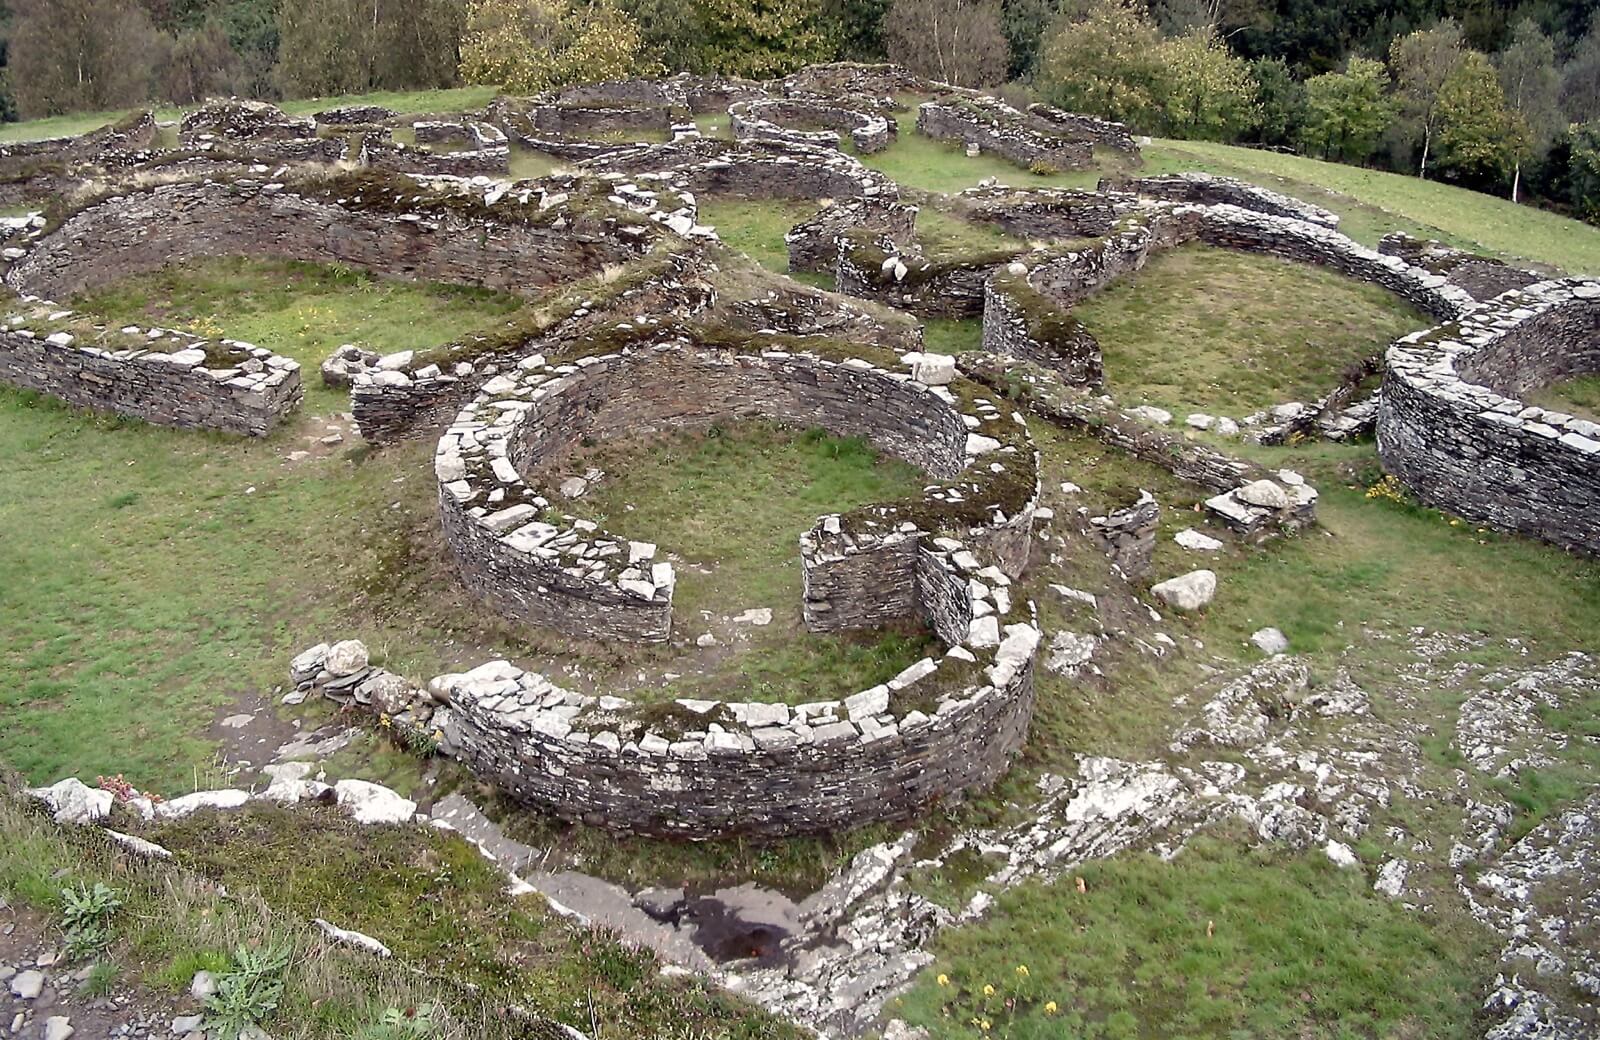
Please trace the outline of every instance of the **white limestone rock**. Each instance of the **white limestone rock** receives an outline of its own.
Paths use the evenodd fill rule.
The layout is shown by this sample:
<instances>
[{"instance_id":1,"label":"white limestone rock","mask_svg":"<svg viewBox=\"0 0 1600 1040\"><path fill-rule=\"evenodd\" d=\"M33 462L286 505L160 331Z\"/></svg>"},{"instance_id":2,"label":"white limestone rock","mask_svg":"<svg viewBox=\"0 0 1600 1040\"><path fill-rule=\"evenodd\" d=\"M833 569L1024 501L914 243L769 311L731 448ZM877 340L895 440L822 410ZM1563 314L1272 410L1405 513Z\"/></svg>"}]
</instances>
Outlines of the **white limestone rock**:
<instances>
[{"instance_id":1,"label":"white limestone rock","mask_svg":"<svg viewBox=\"0 0 1600 1040\"><path fill-rule=\"evenodd\" d=\"M416 811L416 803L381 785L365 781L348 779L339 781L334 787L336 801L359 823L368 824L402 823L410 820Z\"/></svg>"},{"instance_id":2,"label":"white limestone rock","mask_svg":"<svg viewBox=\"0 0 1600 1040\"><path fill-rule=\"evenodd\" d=\"M1152 593L1173 608L1182 611L1196 611L1208 605L1214 597L1217 589L1217 577L1213 571L1201 569L1160 582L1151 588Z\"/></svg>"},{"instance_id":3,"label":"white limestone rock","mask_svg":"<svg viewBox=\"0 0 1600 1040\"><path fill-rule=\"evenodd\" d=\"M360 640L344 640L334 644L328 649L324 668L334 677L343 677L357 673L369 666L369 653L367 647Z\"/></svg>"},{"instance_id":4,"label":"white limestone rock","mask_svg":"<svg viewBox=\"0 0 1600 1040\"><path fill-rule=\"evenodd\" d=\"M1289 648L1289 643L1285 635L1277 627L1265 627L1252 634L1250 640L1256 647L1269 656L1287 652Z\"/></svg>"}]
</instances>

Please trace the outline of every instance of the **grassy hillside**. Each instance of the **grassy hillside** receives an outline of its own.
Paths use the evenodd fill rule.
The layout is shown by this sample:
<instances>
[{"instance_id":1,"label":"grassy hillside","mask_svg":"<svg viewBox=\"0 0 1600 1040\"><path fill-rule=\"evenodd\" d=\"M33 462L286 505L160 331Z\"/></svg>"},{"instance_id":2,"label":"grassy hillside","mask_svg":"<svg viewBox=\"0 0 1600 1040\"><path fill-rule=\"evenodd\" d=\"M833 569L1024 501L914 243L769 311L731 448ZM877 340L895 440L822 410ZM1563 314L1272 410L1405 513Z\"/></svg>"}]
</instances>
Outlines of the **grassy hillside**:
<instances>
[{"instance_id":1,"label":"grassy hillside","mask_svg":"<svg viewBox=\"0 0 1600 1040\"><path fill-rule=\"evenodd\" d=\"M1144 151L1149 162L1158 168L1197 169L1245 178L1322 204L1344 216L1346 234L1367 242L1388 230L1438 229L1447 240L1559 267L1573 273L1600 273L1600 230L1576 220L1486 194L1415 177L1266 151L1197 141L1159 140Z\"/></svg>"}]
</instances>

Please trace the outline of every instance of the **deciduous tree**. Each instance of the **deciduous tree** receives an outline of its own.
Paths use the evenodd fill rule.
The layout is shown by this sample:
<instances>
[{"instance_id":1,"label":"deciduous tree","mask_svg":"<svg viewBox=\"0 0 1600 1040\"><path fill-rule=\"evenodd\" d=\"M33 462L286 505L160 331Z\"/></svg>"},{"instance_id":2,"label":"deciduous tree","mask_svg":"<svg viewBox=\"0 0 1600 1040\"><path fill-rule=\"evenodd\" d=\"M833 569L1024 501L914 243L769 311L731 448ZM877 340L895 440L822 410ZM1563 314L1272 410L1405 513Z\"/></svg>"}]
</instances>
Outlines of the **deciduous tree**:
<instances>
[{"instance_id":1,"label":"deciduous tree","mask_svg":"<svg viewBox=\"0 0 1600 1040\"><path fill-rule=\"evenodd\" d=\"M1562 122L1559 104L1559 76L1556 70L1553 41L1530 19L1524 19L1515 26L1510 42L1498 59L1498 73L1508 109L1519 119L1526 130L1523 146L1514 155L1512 201L1519 201L1523 164L1542 160L1561 129Z\"/></svg>"},{"instance_id":2,"label":"deciduous tree","mask_svg":"<svg viewBox=\"0 0 1600 1040\"><path fill-rule=\"evenodd\" d=\"M1426 177L1433 140L1439 128L1439 101L1443 88L1465 53L1461 28L1454 20L1446 19L1431 29L1415 31L1405 36L1395 38L1391 45L1389 58L1403 114L1415 121L1422 137L1422 149L1418 177Z\"/></svg>"},{"instance_id":3,"label":"deciduous tree","mask_svg":"<svg viewBox=\"0 0 1600 1040\"><path fill-rule=\"evenodd\" d=\"M1036 81L1052 104L1068 109L1135 124L1147 124L1159 114L1158 89L1160 70L1157 55L1160 39L1155 27L1144 12L1130 0L1091 0L1081 18L1066 19L1048 35Z\"/></svg>"},{"instance_id":4,"label":"deciduous tree","mask_svg":"<svg viewBox=\"0 0 1600 1040\"><path fill-rule=\"evenodd\" d=\"M1394 115L1394 105L1384 92L1386 77L1382 62L1352 56L1345 71L1320 74L1306 82L1307 110L1301 141L1308 149L1326 158L1350 162L1364 162L1372 153L1378 140Z\"/></svg>"},{"instance_id":5,"label":"deciduous tree","mask_svg":"<svg viewBox=\"0 0 1600 1040\"><path fill-rule=\"evenodd\" d=\"M1467 51L1440 90L1438 102L1438 140L1440 165L1458 176L1470 179L1498 179L1510 171L1526 129L1507 111L1504 94L1494 68L1486 56L1476 51Z\"/></svg>"},{"instance_id":6,"label":"deciduous tree","mask_svg":"<svg viewBox=\"0 0 1600 1040\"><path fill-rule=\"evenodd\" d=\"M657 70L639 65L644 42L637 25L609 0L590 0L576 3L565 0L471 0L461 47L460 77L470 82L498 85L517 93L533 93L573 83L603 81Z\"/></svg>"},{"instance_id":7,"label":"deciduous tree","mask_svg":"<svg viewBox=\"0 0 1600 1040\"><path fill-rule=\"evenodd\" d=\"M828 24L823 0L696 0L704 66L712 72L756 78L782 77L806 65L831 60L838 50L838 33Z\"/></svg>"},{"instance_id":8,"label":"deciduous tree","mask_svg":"<svg viewBox=\"0 0 1600 1040\"><path fill-rule=\"evenodd\" d=\"M20 111L26 117L54 115L67 112L133 106L152 97L154 62L161 50L160 39L147 12L132 0L11 0L12 22L8 53L8 77Z\"/></svg>"},{"instance_id":9,"label":"deciduous tree","mask_svg":"<svg viewBox=\"0 0 1600 1040\"><path fill-rule=\"evenodd\" d=\"M1001 12L998 0L895 0L885 20L884 29L889 59L918 74L958 86L988 86L1004 79L1009 63L1009 46L1001 27Z\"/></svg>"},{"instance_id":10,"label":"deciduous tree","mask_svg":"<svg viewBox=\"0 0 1600 1040\"><path fill-rule=\"evenodd\" d=\"M1163 124L1168 131L1180 137L1225 141L1233 139L1258 120L1257 85L1246 62L1232 54L1211 27L1202 27L1161 43L1158 54Z\"/></svg>"}]
</instances>

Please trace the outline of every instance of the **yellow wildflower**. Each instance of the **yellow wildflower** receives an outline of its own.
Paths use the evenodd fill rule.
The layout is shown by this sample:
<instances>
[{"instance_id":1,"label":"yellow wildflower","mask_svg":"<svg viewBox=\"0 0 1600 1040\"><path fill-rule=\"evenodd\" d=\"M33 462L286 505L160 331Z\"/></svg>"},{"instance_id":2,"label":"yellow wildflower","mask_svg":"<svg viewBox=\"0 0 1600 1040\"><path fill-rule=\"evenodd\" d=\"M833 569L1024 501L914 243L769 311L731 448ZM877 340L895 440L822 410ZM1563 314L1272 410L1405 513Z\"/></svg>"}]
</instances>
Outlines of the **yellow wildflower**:
<instances>
[{"instance_id":1,"label":"yellow wildflower","mask_svg":"<svg viewBox=\"0 0 1600 1040\"><path fill-rule=\"evenodd\" d=\"M1026 977L1030 976L1030 971L1027 965L1023 964L1016 967L1016 972L1019 976Z\"/></svg>"},{"instance_id":2,"label":"yellow wildflower","mask_svg":"<svg viewBox=\"0 0 1600 1040\"><path fill-rule=\"evenodd\" d=\"M996 993L994 986L990 984L986 984L983 988L983 992L985 996L992 996Z\"/></svg>"},{"instance_id":3,"label":"yellow wildflower","mask_svg":"<svg viewBox=\"0 0 1600 1040\"><path fill-rule=\"evenodd\" d=\"M936 982L940 987L948 987L950 984L950 980L947 974L942 973L937 976Z\"/></svg>"},{"instance_id":4,"label":"yellow wildflower","mask_svg":"<svg viewBox=\"0 0 1600 1040\"><path fill-rule=\"evenodd\" d=\"M1058 1006L1056 1002L1052 1000L1047 1002L1044 1006L1045 1013L1049 1015L1055 1015L1058 1011Z\"/></svg>"}]
</instances>

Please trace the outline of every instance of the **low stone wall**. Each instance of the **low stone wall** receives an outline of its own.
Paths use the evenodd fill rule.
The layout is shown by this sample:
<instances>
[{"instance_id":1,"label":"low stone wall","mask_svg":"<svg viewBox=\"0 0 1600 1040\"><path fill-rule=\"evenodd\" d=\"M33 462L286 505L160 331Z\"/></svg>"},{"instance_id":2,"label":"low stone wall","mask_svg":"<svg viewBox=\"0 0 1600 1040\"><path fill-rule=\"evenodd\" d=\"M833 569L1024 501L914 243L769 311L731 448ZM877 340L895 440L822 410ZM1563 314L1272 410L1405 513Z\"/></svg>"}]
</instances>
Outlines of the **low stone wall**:
<instances>
[{"instance_id":1,"label":"low stone wall","mask_svg":"<svg viewBox=\"0 0 1600 1040\"><path fill-rule=\"evenodd\" d=\"M1335 229L1341 219L1329 210L1239 179L1193 171L1173 175L1101 182L1101 190L1120 190L1167 201L1207 204L1226 204L1268 215L1286 217Z\"/></svg>"},{"instance_id":2,"label":"low stone wall","mask_svg":"<svg viewBox=\"0 0 1600 1040\"><path fill-rule=\"evenodd\" d=\"M32 300L21 303L0 326L0 382L54 396L75 406L116 413L160 425L209 429L263 437L300 404L303 392L298 363L264 349L233 341L210 342L175 332L130 326L110 331L45 301Z\"/></svg>"},{"instance_id":3,"label":"low stone wall","mask_svg":"<svg viewBox=\"0 0 1600 1040\"><path fill-rule=\"evenodd\" d=\"M1093 164L1092 146L1086 142L1069 140L1037 129L1023 114L1000 100L981 95L963 95L947 100L926 102L918 108L917 131L932 138L976 144L981 151L997 155L1025 168L1040 164L1060 170L1087 168Z\"/></svg>"},{"instance_id":4,"label":"low stone wall","mask_svg":"<svg viewBox=\"0 0 1600 1040\"><path fill-rule=\"evenodd\" d=\"M1600 372L1600 282L1561 279L1510 291L1456 322L1402 339L1389 350L1377 421L1378 452L1385 468L1426 502L1476 521L1589 553L1600 553L1600 424L1524 404L1519 398L1527 391L1573 375Z\"/></svg>"},{"instance_id":5,"label":"low stone wall","mask_svg":"<svg viewBox=\"0 0 1600 1040\"><path fill-rule=\"evenodd\" d=\"M1115 232L1089 248L1075 249L1034 265L1027 278L1032 288L1068 309L1118 278L1140 270L1158 252L1196 241L1216 246L1269 254L1330 268L1350 277L1378 284L1436 318L1454 318L1477 304L1469 295L1440 276L1367 248L1329 228L1295 219L1271 216L1230 205L1156 205L1123 220Z\"/></svg>"},{"instance_id":6,"label":"low stone wall","mask_svg":"<svg viewBox=\"0 0 1600 1040\"><path fill-rule=\"evenodd\" d=\"M1142 160L1142 154L1134 137L1125 124L1109 121L1086 115L1070 112L1041 103L1032 103L1024 110L1041 125L1053 132L1072 140L1087 141L1094 145L1106 146L1135 159Z\"/></svg>"},{"instance_id":7,"label":"low stone wall","mask_svg":"<svg viewBox=\"0 0 1600 1040\"><path fill-rule=\"evenodd\" d=\"M0 143L0 175L15 177L42 173L45 166L62 167L72 163L93 160L105 153L122 152L139 152L149 149L155 137L156 126L153 114L143 110L95 130L79 135L38 140ZM65 174L64 167L48 171L57 175Z\"/></svg>"},{"instance_id":8,"label":"low stone wall","mask_svg":"<svg viewBox=\"0 0 1600 1040\"><path fill-rule=\"evenodd\" d=\"M814 216L794 226L785 236L789 271L836 273L840 251L840 238L847 233L858 230L870 233L876 238L889 240L899 251L909 249L915 241L915 221L918 209L892 198L865 197L843 201L825 207Z\"/></svg>"},{"instance_id":9,"label":"low stone wall","mask_svg":"<svg viewBox=\"0 0 1600 1040\"><path fill-rule=\"evenodd\" d=\"M886 63L836 62L810 65L784 78L780 83L784 93L818 94L849 98L889 98L898 94L928 93L932 87L930 81L914 74L900 66Z\"/></svg>"},{"instance_id":10,"label":"low stone wall","mask_svg":"<svg viewBox=\"0 0 1600 1040\"><path fill-rule=\"evenodd\" d=\"M184 117L179 126L179 142L185 146L217 141L232 142L301 139L316 137L315 119L291 117L275 106L264 102L232 98L210 100Z\"/></svg>"},{"instance_id":11,"label":"low stone wall","mask_svg":"<svg viewBox=\"0 0 1600 1040\"><path fill-rule=\"evenodd\" d=\"M775 142L749 141L736 145L709 139L702 139L669 144L647 145L617 152L582 164L586 169L634 174L649 172L668 173L694 195L717 194L756 198L842 199L862 197L898 199L898 189L893 181L842 152Z\"/></svg>"},{"instance_id":12,"label":"low stone wall","mask_svg":"<svg viewBox=\"0 0 1600 1040\"><path fill-rule=\"evenodd\" d=\"M957 531L1019 570L1025 559L1038 476L1025 433L985 400L962 412L948 392L898 377L854 359L838 362L782 350L704 348L673 334L631 344L619 352L579 356L564 364L536 355L487 383L442 437L435 460L444 529L465 584L510 618L590 638L664 642L670 633L673 568L655 561L655 547L610 536L585 519L560 512L553 493L534 482L580 444L757 416L866 438L941 480L915 502L877 507L822 521L802 562L807 578L806 614L828 629L919 617L909 580L898 588L842 582L875 606L850 606L819 590L838 584L828 575L890 548L908 561L929 532Z\"/></svg>"},{"instance_id":13,"label":"low stone wall","mask_svg":"<svg viewBox=\"0 0 1600 1040\"><path fill-rule=\"evenodd\" d=\"M505 133L490 123L468 120L416 122L413 126L418 145L441 145L454 147L459 150L432 150L424 147L412 148L395 141L387 130L364 134L360 159L363 165L395 172L457 177L504 176L509 172L510 146Z\"/></svg>"},{"instance_id":14,"label":"low stone wall","mask_svg":"<svg viewBox=\"0 0 1600 1040\"><path fill-rule=\"evenodd\" d=\"M492 338L477 333L438 348L387 357L387 367L356 374L352 380L351 411L363 439L371 444L390 444L414 437L434 434L446 427L490 379L512 369L524 358L541 351L555 358L572 350L585 336L626 316L647 314L664 323L688 319L705 311L715 300L715 292L698 271L692 254L654 255L626 274L580 295L564 293L562 299L541 304L539 309L551 312L545 321L518 323Z\"/></svg>"},{"instance_id":15,"label":"low stone wall","mask_svg":"<svg viewBox=\"0 0 1600 1040\"><path fill-rule=\"evenodd\" d=\"M783 99L763 99L738 102L728 108L733 135L737 140L751 139L779 141L813 147L839 148L841 134L849 134L858 153L867 154L883 150L897 138L897 124L881 114L847 107L820 97L791 96Z\"/></svg>"},{"instance_id":16,"label":"low stone wall","mask_svg":"<svg viewBox=\"0 0 1600 1040\"><path fill-rule=\"evenodd\" d=\"M681 73L665 79L646 79L640 78L570 86L540 99L563 105L596 107L629 106L684 108L695 114L722 113L735 102L765 95L765 87L756 81Z\"/></svg>"},{"instance_id":17,"label":"low stone wall","mask_svg":"<svg viewBox=\"0 0 1600 1040\"><path fill-rule=\"evenodd\" d=\"M327 109L314 113L312 118L318 126L347 127L376 125L387 123L398 118L399 113L387 107L375 105L347 105Z\"/></svg>"},{"instance_id":18,"label":"low stone wall","mask_svg":"<svg viewBox=\"0 0 1600 1040\"><path fill-rule=\"evenodd\" d=\"M975 352L963 354L957 359L960 370L970 378L997 389L1026 385L1019 402L1040 416L1065 427L1082 430L1114 448L1170 472L1185 481L1216 493L1203 504L1209 513L1244 537L1261 538L1279 532L1294 532L1314 523L1318 494L1299 474L1289 470L1272 471L1248 459L1234 456L1147 423L1099 395L1065 385L1054 373L1032 362L1003 355Z\"/></svg>"},{"instance_id":19,"label":"low stone wall","mask_svg":"<svg viewBox=\"0 0 1600 1040\"><path fill-rule=\"evenodd\" d=\"M1050 371L1067 384L1097 386L1103 381L1103 356L1098 342L1084 326L1069 314L1058 311L1029 287L1024 276L1008 271L997 271L986 281L982 323L983 351L1030 361Z\"/></svg>"},{"instance_id":20,"label":"low stone wall","mask_svg":"<svg viewBox=\"0 0 1600 1040\"><path fill-rule=\"evenodd\" d=\"M594 198L578 211L569 181L529 182L513 192L491 187L486 195L465 196L470 186L444 184L435 189L407 179L346 175L294 185L246 180L165 185L103 199L73 214L40 240L6 273L5 282L19 292L60 299L178 261L233 255L347 264L385 274L443 282L485 286L534 296L548 287L638 257L656 237L652 222Z\"/></svg>"},{"instance_id":21,"label":"low stone wall","mask_svg":"<svg viewBox=\"0 0 1600 1040\"><path fill-rule=\"evenodd\" d=\"M1125 193L1080 191L1067 189L1015 189L1001 186L970 188L957 196L958 203L970 219L995 225L1021 239L1042 240L1099 237L1110 234L1121 217L1137 209L1137 197Z\"/></svg>"},{"instance_id":22,"label":"low stone wall","mask_svg":"<svg viewBox=\"0 0 1600 1040\"><path fill-rule=\"evenodd\" d=\"M983 312L986 280L998 268L1014 262L1022 254L1020 250L1002 250L949 260L935 260L899 253L895 242L867 231L848 231L840 236L835 272L838 292L878 301L924 317L959 318L976 316Z\"/></svg>"},{"instance_id":23,"label":"low stone wall","mask_svg":"<svg viewBox=\"0 0 1600 1040\"><path fill-rule=\"evenodd\" d=\"M1378 252L1402 258L1408 263L1442 275L1452 284L1461 288L1478 301L1487 301L1507 291L1523 288L1548 278L1531 271L1514 267L1495 258L1450 247L1435 241L1424 241L1400 232L1393 232L1380 239Z\"/></svg>"}]
</instances>

